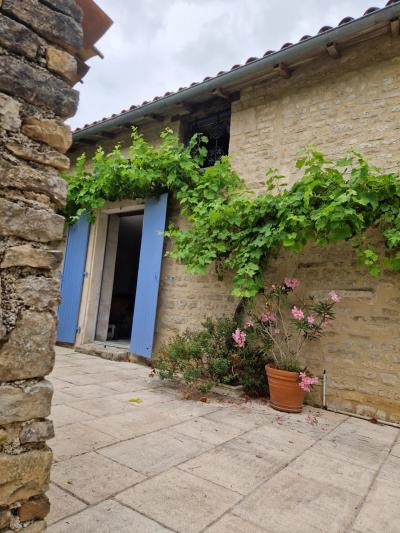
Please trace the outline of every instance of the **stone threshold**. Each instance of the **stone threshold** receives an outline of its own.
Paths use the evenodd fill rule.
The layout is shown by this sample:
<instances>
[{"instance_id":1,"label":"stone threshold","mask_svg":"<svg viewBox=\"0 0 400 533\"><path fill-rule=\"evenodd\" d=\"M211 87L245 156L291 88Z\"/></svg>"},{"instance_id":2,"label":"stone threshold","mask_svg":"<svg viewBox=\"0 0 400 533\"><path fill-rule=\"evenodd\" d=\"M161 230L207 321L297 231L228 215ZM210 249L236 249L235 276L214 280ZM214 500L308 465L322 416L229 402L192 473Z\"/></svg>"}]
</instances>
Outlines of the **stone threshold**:
<instances>
[{"instance_id":1,"label":"stone threshold","mask_svg":"<svg viewBox=\"0 0 400 533\"><path fill-rule=\"evenodd\" d=\"M106 359L114 361L124 361L128 362L130 353L124 349L97 343L87 343L75 347L75 351L88 355L92 355Z\"/></svg>"},{"instance_id":2,"label":"stone threshold","mask_svg":"<svg viewBox=\"0 0 400 533\"><path fill-rule=\"evenodd\" d=\"M75 346L74 351L85 354L95 356L112 361L136 363L146 366L150 366L149 362L146 358L135 355L125 349L98 342L91 343L88 343Z\"/></svg>"}]
</instances>

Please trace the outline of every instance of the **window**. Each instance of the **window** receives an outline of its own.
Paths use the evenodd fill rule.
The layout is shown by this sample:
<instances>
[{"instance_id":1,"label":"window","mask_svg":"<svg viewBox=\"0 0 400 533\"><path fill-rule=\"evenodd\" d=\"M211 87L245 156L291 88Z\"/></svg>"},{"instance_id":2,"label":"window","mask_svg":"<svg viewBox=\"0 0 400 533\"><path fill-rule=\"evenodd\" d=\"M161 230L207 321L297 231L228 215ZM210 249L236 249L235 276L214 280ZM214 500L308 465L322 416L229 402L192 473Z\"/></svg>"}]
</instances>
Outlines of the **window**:
<instances>
[{"instance_id":1,"label":"window","mask_svg":"<svg viewBox=\"0 0 400 533\"><path fill-rule=\"evenodd\" d=\"M191 138L192 134L199 133L204 134L208 139L207 147L208 153L204 166L205 167L211 166L224 155L228 155L229 148L230 126L230 110L224 110L202 118L195 118L190 124L187 131L187 139Z\"/></svg>"}]
</instances>

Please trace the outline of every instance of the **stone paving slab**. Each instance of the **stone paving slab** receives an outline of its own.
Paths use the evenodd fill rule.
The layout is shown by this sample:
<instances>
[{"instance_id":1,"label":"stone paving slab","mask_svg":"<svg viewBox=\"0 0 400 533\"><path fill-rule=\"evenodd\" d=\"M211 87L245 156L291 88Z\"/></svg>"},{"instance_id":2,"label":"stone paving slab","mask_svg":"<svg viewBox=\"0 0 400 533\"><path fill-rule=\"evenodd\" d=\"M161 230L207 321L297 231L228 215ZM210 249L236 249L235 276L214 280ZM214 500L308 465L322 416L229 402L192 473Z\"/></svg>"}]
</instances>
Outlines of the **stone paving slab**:
<instances>
[{"instance_id":1,"label":"stone paving slab","mask_svg":"<svg viewBox=\"0 0 400 533\"><path fill-rule=\"evenodd\" d=\"M353 418L351 420L347 420L325 438L317 443L314 448L317 451L330 457L336 458L363 466L374 470L378 470L384 461L388 454L391 446L397 436L398 430L391 427L377 427L373 424Z\"/></svg>"},{"instance_id":2,"label":"stone paving slab","mask_svg":"<svg viewBox=\"0 0 400 533\"><path fill-rule=\"evenodd\" d=\"M395 456L400 458L400 442L399 442L394 445L394 446L391 453Z\"/></svg>"},{"instance_id":3,"label":"stone paving slab","mask_svg":"<svg viewBox=\"0 0 400 533\"><path fill-rule=\"evenodd\" d=\"M68 516L73 515L86 508L86 504L62 489L51 483L47 494L51 503L50 512L47 518L47 523L50 525L63 519Z\"/></svg>"},{"instance_id":4,"label":"stone paving slab","mask_svg":"<svg viewBox=\"0 0 400 533\"><path fill-rule=\"evenodd\" d=\"M71 385L70 387L62 389L65 392L70 395L75 397L77 399L85 399L98 398L105 397L110 395L110 391L105 387L99 385L93 384L88 385Z\"/></svg>"},{"instance_id":5,"label":"stone paving slab","mask_svg":"<svg viewBox=\"0 0 400 533\"><path fill-rule=\"evenodd\" d=\"M164 531L223 533L400 533L400 431L396 428L379 425L306 406L300 415L288 415L273 411L265 401L239 401L211 399L206 403L182 399L180 391L174 385L149 376L149 368L137 364L110 361L74 352L67 348L57 348L55 369L52 375L55 391L52 416L56 427L56 437L50 443L55 456L50 494L51 504L48 533L155 533Z\"/></svg>"},{"instance_id":6,"label":"stone paving slab","mask_svg":"<svg viewBox=\"0 0 400 533\"><path fill-rule=\"evenodd\" d=\"M78 400L74 397L70 396L69 405L75 409L93 416L91 418L101 418L126 412L129 413L134 409L134 405L132 403L119 401L113 397L108 396L100 398Z\"/></svg>"},{"instance_id":7,"label":"stone paving slab","mask_svg":"<svg viewBox=\"0 0 400 533\"><path fill-rule=\"evenodd\" d=\"M82 423L75 423L59 427L56 433L56 438L52 440L51 446L54 453L54 458L56 462L68 459L73 456L79 455L115 443L118 439L107 434L92 428Z\"/></svg>"},{"instance_id":8,"label":"stone paving slab","mask_svg":"<svg viewBox=\"0 0 400 533\"><path fill-rule=\"evenodd\" d=\"M98 503L110 497L124 489L130 487L147 478L135 470L126 467L120 464L94 452L90 452L85 454L73 457L54 465L52 472L52 480L62 488L71 492L88 504Z\"/></svg>"},{"instance_id":9,"label":"stone paving slab","mask_svg":"<svg viewBox=\"0 0 400 533\"><path fill-rule=\"evenodd\" d=\"M70 395L61 388L58 388L58 386L54 379L51 380L54 388L54 391L52 401L52 407L54 406L61 405L65 405L69 404L71 406L73 405L69 402L73 402L76 401L76 398Z\"/></svg>"},{"instance_id":10,"label":"stone paving slab","mask_svg":"<svg viewBox=\"0 0 400 533\"><path fill-rule=\"evenodd\" d=\"M317 480L302 477L289 468L285 468L256 490L244 501L234 509L233 513L262 527L267 526L270 533L286 533L291 530L297 533L332 532L342 532L350 524L359 504L362 500L362 496L348 491L343 487L339 489L331 485L324 480Z\"/></svg>"},{"instance_id":11,"label":"stone paving slab","mask_svg":"<svg viewBox=\"0 0 400 533\"><path fill-rule=\"evenodd\" d=\"M168 429L154 432L131 440L118 443L112 446L109 446L98 452L103 455L146 475L154 475L162 472L193 457L197 456L210 449L211 445L181 434L172 429Z\"/></svg>"},{"instance_id":12,"label":"stone paving slab","mask_svg":"<svg viewBox=\"0 0 400 533\"><path fill-rule=\"evenodd\" d=\"M115 441L119 441L126 440L172 426L180 422L173 412L169 413L163 411L158 407L146 407L139 409L133 405L131 411L124 413L118 413L95 419L87 422L88 426L98 431L103 431L114 438Z\"/></svg>"},{"instance_id":13,"label":"stone paving slab","mask_svg":"<svg viewBox=\"0 0 400 533\"><path fill-rule=\"evenodd\" d=\"M209 481L244 495L248 494L254 490L258 485L270 477L285 464L285 458L284 454L277 452L271 452L268 457L248 452L244 449L230 446L227 444L218 447L209 452L187 462L179 466L179 468Z\"/></svg>"},{"instance_id":14,"label":"stone paving slab","mask_svg":"<svg viewBox=\"0 0 400 533\"><path fill-rule=\"evenodd\" d=\"M48 528L48 531L54 533L140 533L163 533L169 531L168 529L125 506L113 500L107 500L78 514L60 521Z\"/></svg>"},{"instance_id":15,"label":"stone paving slab","mask_svg":"<svg viewBox=\"0 0 400 533\"><path fill-rule=\"evenodd\" d=\"M147 516L164 524L175 531L195 533L199 532L227 511L240 500L240 495L236 493L185 472L173 468L168 471L143 482L139 485L121 493L115 498L120 502L141 512Z\"/></svg>"},{"instance_id":16,"label":"stone paving slab","mask_svg":"<svg viewBox=\"0 0 400 533\"><path fill-rule=\"evenodd\" d=\"M212 525L205 530L208 533L264 533L267 531L265 529L261 528L256 525L244 520L237 516L229 514L225 514L222 518Z\"/></svg>"},{"instance_id":17,"label":"stone paving slab","mask_svg":"<svg viewBox=\"0 0 400 533\"><path fill-rule=\"evenodd\" d=\"M52 416L54 420L54 427L57 428L69 424L76 422L84 421L88 420L93 419L93 416L76 409L73 406L62 404L52 406Z\"/></svg>"},{"instance_id":18,"label":"stone paving slab","mask_svg":"<svg viewBox=\"0 0 400 533\"><path fill-rule=\"evenodd\" d=\"M315 451L315 449L310 449L302 454L292 463L288 469L306 480L311 479L317 481L322 479L327 483L339 489L343 488L355 493L365 493L365 491L373 481L375 473L374 471L352 463L331 457L328 457Z\"/></svg>"},{"instance_id":19,"label":"stone paving slab","mask_svg":"<svg viewBox=\"0 0 400 533\"><path fill-rule=\"evenodd\" d=\"M180 424L175 427L175 431L214 445L219 445L241 434L244 430L229 424L214 421L203 417L199 417Z\"/></svg>"}]
</instances>

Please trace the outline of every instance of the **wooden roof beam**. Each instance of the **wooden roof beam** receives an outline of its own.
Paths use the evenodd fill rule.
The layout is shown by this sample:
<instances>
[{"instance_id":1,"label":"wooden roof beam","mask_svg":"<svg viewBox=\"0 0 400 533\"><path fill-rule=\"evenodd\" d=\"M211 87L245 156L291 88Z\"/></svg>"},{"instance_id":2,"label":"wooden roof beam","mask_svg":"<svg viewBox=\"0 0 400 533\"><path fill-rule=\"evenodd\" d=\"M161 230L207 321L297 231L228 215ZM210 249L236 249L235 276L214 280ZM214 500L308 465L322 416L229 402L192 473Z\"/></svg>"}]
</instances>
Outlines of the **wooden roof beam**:
<instances>
[{"instance_id":1,"label":"wooden roof beam","mask_svg":"<svg viewBox=\"0 0 400 533\"><path fill-rule=\"evenodd\" d=\"M285 63L280 63L276 65L275 64L274 70L279 76L286 79L290 78L292 72L289 68Z\"/></svg>"},{"instance_id":2,"label":"wooden roof beam","mask_svg":"<svg viewBox=\"0 0 400 533\"><path fill-rule=\"evenodd\" d=\"M147 115L146 116L156 121L161 123L164 122L164 116L163 116L160 114L155 113L151 113Z\"/></svg>"},{"instance_id":3,"label":"wooden roof beam","mask_svg":"<svg viewBox=\"0 0 400 533\"><path fill-rule=\"evenodd\" d=\"M337 43L333 42L331 43L329 43L326 48L329 56L335 59L337 59L341 57L341 53L338 47Z\"/></svg>"},{"instance_id":4,"label":"wooden roof beam","mask_svg":"<svg viewBox=\"0 0 400 533\"><path fill-rule=\"evenodd\" d=\"M190 113L196 108L195 104L193 104L186 102L178 102L180 103L176 104L176 107L180 108Z\"/></svg>"},{"instance_id":5,"label":"wooden roof beam","mask_svg":"<svg viewBox=\"0 0 400 533\"><path fill-rule=\"evenodd\" d=\"M398 18L390 21L390 30L393 37L398 37L400 34L400 19Z\"/></svg>"},{"instance_id":6,"label":"wooden roof beam","mask_svg":"<svg viewBox=\"0 0 400 533\"><path fill-rule=\"evenodd\" d=\"M212 91L212 93L213 95L228 101L231 101L231 95L223 90L222 88L217 88Z\"/></svg>"}]
</instances>

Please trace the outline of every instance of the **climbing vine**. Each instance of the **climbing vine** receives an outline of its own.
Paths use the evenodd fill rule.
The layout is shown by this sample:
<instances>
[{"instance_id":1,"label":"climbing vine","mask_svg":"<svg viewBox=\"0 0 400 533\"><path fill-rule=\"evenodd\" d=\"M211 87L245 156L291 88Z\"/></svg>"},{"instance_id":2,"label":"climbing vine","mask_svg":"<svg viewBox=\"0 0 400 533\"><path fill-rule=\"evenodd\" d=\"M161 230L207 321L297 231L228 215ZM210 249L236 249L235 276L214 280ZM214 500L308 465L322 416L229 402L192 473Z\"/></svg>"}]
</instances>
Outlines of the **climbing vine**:
<instances>
[{"instance_id":1,"label":"climbing vine","mask_svg":"<svg viewBox=\"0 0 400 533\"><path fill-rule=\"evenodd\" d=\"M145 198L169 191L179 204L181 213L191 222L186 230L170 224L166 235L172 239L174 245L170 255L194 273L203 273L213 263L220 278L227 271L233 271L233 295L251 297L263 287L263 276L269 258L283 248L299 251L311 240L321 246L347 240L354 246L360 264L366 266L372 276L377 276L383 267L400 271L400 177L398 173L384 173L369 164L359 153L351 152L346 157L335 162L327 161L322 153L312 148L305 150L295 164L301 176L292 186L273 170L268 170L264 194L254 195L247 189L244 182L232 168L228 157L224 157L210 168L202 169L207 152L204 146L206 138L195 134L187 145L181 144L169 129L161 134L161 145L155 149L137 132L133 129L131 146L124 156L119 145L108 155L99 147L88 165L85 155L79 157L73 174L67 177L69 184L68 200L65 212L69 222L73 223L84 211L92 219L105 202L133 198ZM366 231L370 228L378 228L383 235L386 246L382 255L368 242Z\"/></svg>"}]
</instances>

